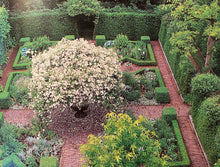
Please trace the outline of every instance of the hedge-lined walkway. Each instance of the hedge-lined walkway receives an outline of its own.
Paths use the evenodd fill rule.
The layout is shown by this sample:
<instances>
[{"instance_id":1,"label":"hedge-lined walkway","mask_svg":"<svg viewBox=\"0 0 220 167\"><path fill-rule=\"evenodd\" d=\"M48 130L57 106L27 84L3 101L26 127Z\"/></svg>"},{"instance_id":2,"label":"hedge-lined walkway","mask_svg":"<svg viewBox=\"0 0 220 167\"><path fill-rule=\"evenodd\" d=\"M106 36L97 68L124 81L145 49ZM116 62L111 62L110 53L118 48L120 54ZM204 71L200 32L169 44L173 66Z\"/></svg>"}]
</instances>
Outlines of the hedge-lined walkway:
<instances>
[{"instance_id":1,"label":"hedge-lined walkway","mask_svg":"<svg viewBox=\"0 0 220 167\"><path fill-rule=\"evenodd\" d=\"M160 118L164 107L175 107L177 111L178 115L178 120L180 128L183 138L190 160L192 167L205 167L207 166L201 150L198 144L198 142L192 127L191 126L188 115L189 111L189 106L185 105L182 100L178 93L178 89L174 79L167 63L161 47L158 41L151 41L152 48L154 53L164 82L166 87L168 88L171 100L170 104L166 104L157 106L130 106L127 108L131 109L136 116L141 115L147 116L149 118ZM79 145L86 142L88 134L92 133L97 134L95 131L89 131L72 133L72 130L66 129L64 125L64 131L68 134L64 136L65 144L62 150L62 154L60 162L60 167L79 167L83 164L80 160L81 156L79 152ZM23 110L12 110L8 109L6 110L0 110L4 115L5 121L8 121L12 123L17 123L28 124L33 116L33 111L27 109ZM12 66L18 50L18 47L15 47L10 55L9 62L4 72L3 77L0 81L0 85L1 84L5 85L8 77L9 73L13 71ZM135 71L140 68L144 68L133 65L131 70ZM97 123L95 119L91 121L91 124ZM125 70L125 66L122 64L122 70ZM58 125L61 122L57 122ZM94 128L97 129L97 127Z\"/></svg>"},{"instance_id":2,"label":"hedge-lined walkway","mask_svg":"<svg viewBox=\"0 0 220 167\"><path fill-rule=\"evenodd\" d=\"M136 107L134 106L129 108L134 112L136 116L139 115L144 115L148 117L148 118L152 118L161 117L163 107L175 107L177 111L178 117L178 121L183 138L191 164L192 167L206 167L207 165L201 149L199 146L198 141L196 137L195 132L192 127L188 116L190 106L184 104L182 100L180 95L178 93L178 89L171 71L167 63L165 56L161 47L158 41L151 41L152 48L155 55L156 60L164 82L169 91L170 99L171 99L170 104L163 105L157 106L142 106Z\"/></svg>"}]
</instances>

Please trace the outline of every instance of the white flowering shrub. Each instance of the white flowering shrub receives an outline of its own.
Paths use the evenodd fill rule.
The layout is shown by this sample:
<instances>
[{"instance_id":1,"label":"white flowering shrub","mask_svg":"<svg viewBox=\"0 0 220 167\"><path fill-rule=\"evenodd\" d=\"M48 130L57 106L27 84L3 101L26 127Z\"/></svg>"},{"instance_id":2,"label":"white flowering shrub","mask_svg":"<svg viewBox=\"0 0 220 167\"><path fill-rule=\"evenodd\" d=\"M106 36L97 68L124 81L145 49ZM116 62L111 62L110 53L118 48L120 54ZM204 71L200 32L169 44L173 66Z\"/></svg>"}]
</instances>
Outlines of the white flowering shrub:
<instances>
[{"instance_id":1,"label":"white flowering shrub","mask_svg":"<svg viewBox=\"0 0 220 167\"><path fill-rule=\"evenodd\" d=\"M55 47L52 47L42 53L40 53L32 57L32 77L30 85L33 100L32 107L37 111L51 111L58 106L64 108L75 105L79 108L85 104L95 103L112 102L117 98L120 97L120 91L124 86L122 83L122 72L121 74L119 59L117 55L113 50L95 46L94 44L90 44L86 41L82 39L71 41L63 38Z\"/></svg>"}]
</instances>

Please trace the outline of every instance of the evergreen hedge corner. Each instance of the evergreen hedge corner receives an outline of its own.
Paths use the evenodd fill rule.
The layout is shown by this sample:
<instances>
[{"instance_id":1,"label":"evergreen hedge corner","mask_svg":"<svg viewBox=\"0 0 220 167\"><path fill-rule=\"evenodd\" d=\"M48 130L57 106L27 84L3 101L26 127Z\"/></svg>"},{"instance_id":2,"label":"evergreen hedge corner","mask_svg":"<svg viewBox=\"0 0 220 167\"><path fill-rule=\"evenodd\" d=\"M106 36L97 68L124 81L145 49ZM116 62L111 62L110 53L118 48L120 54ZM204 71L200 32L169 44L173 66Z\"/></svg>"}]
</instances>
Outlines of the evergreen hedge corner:
<instances>
[{"instance_id":1,"label":"evergreen hedge corner","mask_svg":"<svg viewBox=\"0 0 220 167\"><path fill-rule=\"evenodd\" d=\"M159 87L155 88L155 98L157 103L169 103L170 101L169 92L167 87Z\"/></svg>"},{"instance_id":2,"label":"evergreen hedge corner","mask_svg":"<svg viewBox=\"0 0 220 167\"><path fill-rule=\"evenodd\" d=\"M0 129L3 124L4 122L4 117L2 112L0 112Z\"/></svg>"},{"instance_id":3,"label":"evergreen hedge corner","mask_svg":"<svg viewBox=\"0 0 220 167\"><path fill-rule=\"evenodd\" d=\"M14 154L11 155L0 162L0 166L3 167L26 167L26 165L22 163L20 159Z\"/></svg>"},{"instance_id":4,"label":"evergreen hedge corner","mask_svg":"<svg viewBox=\"0 0 220 167\"><path fill-rule=\"evenodd\" d=\"M30 42L31 38L30 40L30 37L24 37L26 38L21 38L19 41L19 45L22 46L25 44L23 43Z\"/></svg>"},{"instance_id":5,"label":"evergreen hedge corner","mask_svg":"<svg viewBox=\"0 0 220 167\"><path fill-rule=\"evenodd\" d=\"M96 46L104 46L105 42L106 42L105 35L96 35L96 39L95 37L96 42Z\"/></svg>"},{"instance_id":6,"label":"evergreen hedge corner","mask_svg":"<svg viewBox=\"0 0 220 167\"><path fill-rule=\"evenodd\" d=\"M56 157L42 157L40 160L40 167L59 167L58 161Z\"/></svg>"},{"instance_id":7,"label":"evergreen hedge corner","mask_svg":"<svg viewBox=\"0 0 220 167\"><path fill-rule=\"evenodd\" d=\"M4 92L0 93L0 109L5 109L9 108L10 104L10 97L9 92Z\"/></svg>"},{"instance_id":8,"label":"evergreen hedge corner","mask_svg":"<svg viewBox=\"0 0 220 167\"><path fill-rule=\"evenodd\" d=\"M172 122L172 120L177 120L177 113L175 108L171 107L166 107L168 108L164 108L162 111L162 119L163 119L169 124L173 123Z\"/></svg>"},{"instance_id":9,"label":"evergreen hedge corner","mask_svg":"<svg viewBox=\"0 0 220 167\"><path fill-rule=\"evenodd\" d=\"M177 120L172 120L172 123L174 131L177 141L177 142L179 149L182 159L182 161L167 162L169 163L167 165L170 167L190 167L190 161L185 147L181 133L179 127Z\"/></svg>"},{"instance_id":10,"label":"evergreen hedge corner","mask_svg":"<svg viewBox=\"0 0 220 167\"><path fill-rule=\"evenodd\" d=\"M145 44L149 44L150 42L150 37L148 36L141 36L141 42L142 40Z\"/></svg>"},{"instance_id":11,"label":"evergreen hedge corner","mask_svg":"<svg viewBox=\"0 0 220 167\"><path fill-rule=\"evenodd\" d=\"M69 40L75 40L75 35L66 35L65 38Z\"/></svg>"}]
</instances>

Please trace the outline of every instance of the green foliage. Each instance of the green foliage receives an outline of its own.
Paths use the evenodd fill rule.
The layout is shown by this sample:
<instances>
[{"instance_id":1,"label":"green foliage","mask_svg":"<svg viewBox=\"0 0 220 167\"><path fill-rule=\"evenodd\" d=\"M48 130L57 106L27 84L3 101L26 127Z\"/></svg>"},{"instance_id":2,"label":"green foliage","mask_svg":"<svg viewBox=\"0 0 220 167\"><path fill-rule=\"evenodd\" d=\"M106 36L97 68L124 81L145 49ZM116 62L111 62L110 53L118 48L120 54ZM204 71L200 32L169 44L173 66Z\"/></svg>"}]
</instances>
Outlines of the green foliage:
<instances>
[{"instance_id":1,"label":"green foliage","mask_svg":"<svg viewBox=\"0 0 220 167\"><path fill-rule=\"evenodd\" d=\"M129 85L130 86L134 89L140 89L140 88L139 84L138 84L134 74L130 73L125 73L124 71L123 76L123 82L125 85Z\"/></svg>"},{"instance_id":2,"label":"green foliage","mask_svg":"<svg viewBox=\"0 0 220 167\"><path fill-rule=\"evenodd\" d=\"M3 92L4 88L3 89L3 85L0 84L0 93Z\"/></svg>"},{"instance_id":3,"label":"green foliage","mask_svg":"<svg viewBox=\"0 0 220 167\"><path fill-rule=\"evenodd\" d=\"M128 45L128 43L129 41L127 36L122 34L121 34L117 35L117 36L115 40L115 47L118 49L122 49L127 47Z\"/></svg>"},{"instance_id":4,"label":"green foliage","mask_svg":"<svg viewBox=\"0 0 220 167\"><path fill-rule=\"evenodd\" d=\"M217 150L217 146L215 143L215 138L217 131L217 125L219 125L220 124L219 117L220 119L219 113L220 115L220 107L219 103L220 99L220 96L215 96L217 97L211 97L202 102L201 106L200 106L197 114L195 118L194 119L195 126L199 137L205 151L211 164L214 164L217 160L218 156Z\"/></svg>"},{"instance_id":5,"label":"green foliage","mask_svg":"<svg viewBox=\"0 0 220 167\"><path fill-rule=\"evenodd\" d=\"M27 106L29 102L29 97L28 93L30 92L28 88L28 85L30 81L29 77L24 75L17 75L14 77L9 89L10 96L12 97L13 101L13 102L24 105L25 106Z\"/></svg>"},{"instance_id":6,"label":"green foliage","mask_svg":"<svg viewBox=\"0 0 220 167\"><path fill-rule=\"evenodd\" d=\"M167 87L158 87L156 88L155 89L155 98L157 103L169 103L170 101L170 99L168 89Z\"/></svg>"},{"instance_id":7,"label":"green foliage","mask_svg":"<svg viewBox=\"0 0 220 167\"><path fill-rule=\"evenodd\" d=\"M30 37L24 37L23 39L22 37L19 41L20 46L23 46L26 42L30 42L31 38L30 40Z\"/></svg>"},{"instance_id":8,"label":"green foliage","mask_svg":"<svg viewBox=\"0 0 220 167\"><path fill-rule=\"evenodd\" d=\"M171 23L170 24L170 19L173 18L169 15L164 15L166 16L163 16L160 30L159 35L160 41L162 45L168 61L172 70L172 71L180 89L180 91L184 96L190 90L190 86L191 80L193 76L194 68L191 62L187 58L183 56L180 59L180 54L178 53L171 52L169 51L173 48L169 40L171 37L171 35L172 33L177 31L177 28L171 25L174 24L175 26L175 22L173 19Z\"/></svg>"},{"instance_id":9,"label":"green foliage","mask_svg":"<svg viewBox=\"0 0 220 167\"><path fill-rule=\"evenodd\" d=\"M168 108L164 108L162 112L162 119L164 120L169 124L173 123L172 122L172 120L177 120L177 114L176 109L171 107L166 107Z\"/></svg>"},{"instance_id":10,"label":"green foliage","mask_svg":"<svg viewBox=\"0 0 220 167\"><path fill-rule=\"evenodd\" d=\"M124 92L124 96L126 100L127 99L129 101L134 101L138 100L141 96L141 94L140 90L133 90L129 92L125 91L127 92Z\"/></svg>"},{"instance_id":11,"label":"green foliage","mask_svg":"<svg viewBox=\"0 0 220 167\"><path fill-rule=\"evenodd\" d=\"M5 36L9 33L10 29L10 24L8 22L8 12L4 7L0 7L0 21L1 25L0 34L0 42L2 42L2 39L6 39L7 36Z\"/></svg>"},{"instance_id":12,"label":"green foliage","mask_svg":"<svg viewBox=\"0 0 220 167\"><path fill-rule=\"evenodd\" d=\"M182 56L181 58L180 56L179 70L177 71L177 75L178 85L181 91L181 94L184 95L185 95L190 92L191 88L190 84L191 82L191 80L195 74L195 69L188 57Z\"/></svg>"},{"instance_id":13,"label":"green foliage","mask_svg":"<svg viewBox=\"0 0 220 167\"><path fill-rule=\"evenodd\" d=\"M30 49L32 49L38 53L43 51L47 49L48 49L48 48L50 45L49 40L50 42L49 37L45 36L42 37L38 37L34 38L32 42L26 42L24 45L24 47L26 47Z\"/></svg>"},{"instance_id":14,"label":"green foliage","mask_svg":"<svg viewBox=\"0 0 220 167\"><path fill-rule=\"evenodd\" d=\"M4 123L4 119L3 112L0 112L0 129L1 127Z\"/></svg>"},{"instance_id":15,"label":"green foliage","mask_svg":"<svg viewBox=\"0 0 220 167\"><path fill-rule=\"evenodd\" d=\"M102 9L100 5L100 2L97 0L84 1L82 0L69 0L65 2L61 5L65 8L66 8L67 12L70 16L75 16L79 15L92 16L90 15L95 16L100 14L98 13L100 13Z\"/></svg>"},{"instance_id":16,"label":"green foliage","mask_svg":"<svg viewBox=\"0 0 220 167\"><path fill-rule=\"evenodd\" d=\"M145 13L125 12L103 12L100 16L98 20L98 24L94 26L96 27L95 28L94 32L96 36L97 35L102 34L106 36L106 39L115 39L115 37L119 34L123 34L127 36L130 40L138 40L144 35L150 36L151 39L154 40L158 39L158 34L160 26L160 15L153 13Z\"/></svg>"},{"instance_id":17,"label":"green foliage","mask_svg":"<svg viewBox=\"0 0 220 167\"><path fill-rule=\"evenodd\" d=\"M10 104L11 104L10 100L10 96L8 92L4 92L0 93L0 109L5 109L9 108Z\"/></svg>"},{"instance_id":18,"label":"green foliage","mask_svg":"<svg viewBox=\"0 0 220 167\"><path fill-rule=\"evenodd\" d=\"M8 34L10 30L10 24L8 22L8 11L4 8L4 4L2 8L0 5L0 28L1 26L0 31L0 68L2 64L5 63L7 54L6 53L6 49L7 49L4 43L5 43L4 40L6 40L8 36Z\"/></svg>"},{"instance_id":19,"label":"green foliage","mask_svg":"<svg viewBox=\"0 0 220 167\"><path fill-rule=\"evenodd\" d=\"M49 40L57 41L59 40L66 35L70 34L74 34L77 38L78 36L78 31L76 21L63 12L57 9L51 10L46 9L44 10L36 10L28 12L23 13L20 15L16 15L12 17L10 17L9 21L11 26L12 26L10 34L18 41L23 37L30 37L32 38L46 35L51 39Z\"/></svg>"},{"instance_id":20,"label":"green foliage","mask_svg":"<svg viewBox=\"0 0 220 167\"><path fill-rule=\"evenodd\" d=\"M174 131L177 141L178 146L181 154L182 161L172 162L168 162L168 166L171 167L190 167L190 161L185 147L182 137L179 127L177 120L172 120L172 123Z\"/></svg>"},{"instance_id":21,"label":"green foliage","mask_svg":"<svg viewBox=\"0 0 220 167\"><path fill-rule=\"evenodd\" d=\"M89 139L87 144L81 146L81 152L85 155L86 159L86 165L93 166L99 165L100 166L125 166L129 167L134 166L138 166L145 163L150 166L155 166L153 167L162 166L165 164L164 159L159 157L159 149L160 151L159 142L155 138L155 132L147 130L143 125L147 123L146 119L140 116L138 120L134 121L126 114L121 114L117 115L114 113L110 113L105 117L107 118L106 123L104 126L105 133L106 134L98 137L91 135L90 134Z\"/></svg>"},{"instance_id":22,"label":"green foliage","mask_svg":"<svg viewBox=\"0 0 220 167\"><path fill-rule=\"evenodd\" d=\"M220 126L218 126L215 138L215 142L217 151L217 157L220 158Z\"/></svg>"},{"instance_id":23,"label":"green foliage","mask_svg":"<svg viewBox=\"0 0 220 167\"><path fill-rule=\"evenodd\" d=\"M201 101L205 98L210 96L213 95L217 94L220 90L220 78L217 77L217 76L210 74L202 74L198 75L194 78L193 79L191 83L192 90L191 90L193 94L200 98L200 102Z\"/></svg>"},{"instance_id":24,"label":"green foliage","mask_svg":"<svg viewBox=\"0 0 220 167\"><path fill-rule=\"evenodd\" d=\"M26 165L29 167L39 167L34 158L35 157L29 156L26 161Z\"/></svg>"},{"instance_id":25,"label":"green foliage","mask_svg":"<svg viewBox=\"0 0 220 167\"><path fill-rule=\"evenodd\" d=\"M162 154L166 154L168 156L172 159L172 162L177 161L181 159L181 155L179 154L178 153L177 141L175 137L174 133L171 127L171 126L168 125L166 121L162 119L157 119L154 125L155 131L158 137L159 142L162 149ZM171 124L169 125L172 125L172 121Z\"/></svg>"},{"instance_id":26,"label":"green foliage","mask_svg":"<svg viewBox=\"0 0 220 167\"><path fill-rule=\"evenodd\" d=\"M96 35L96 39L95 37L96 42L96 46L102 46L103 48L105 41L106 43L105 36L103 35Z\"/></svg>"},{"instance_id":27,"label":"green foliage","mask_svg":"<svg viewBox=\"0 0 220 167\"><path fill-rule=\"evenodd\" d=\"M19 142L18 137L16 131L16 127L13 125L7 124L9 123L4 123L0 130L0 150L4 151L3 152L0 158L1 159L10 155L13 153L17 154L18 153L23 150L24 146L23 144Z\"/></svg>"},{"instance_id":28,"label":"green foliage","mask_svg":"<svg viewBox=\"0 0 220 167\"><path fill-rule=\"evenodd\" d=\"M141 41L142 41L146 44L150 43L150 37L148 36L141 36Z\"/></svg>"},{"instance_id":29,"label":"green foliage","mask_svg":"<svg viewBox=\"0 0 220 167\"><path fill-rule=\"evenodd\" d=\"M177 53L181 55L190 56L200 51L197 56L201 54L198 43L197 44L197 39L207 39L208 41L206 47L206 58L205 67L210 67L210 60L212 60L213 54L214 45L216 40L220 39L219 15L220 7L217 0L213 0L210 4L205 2L201 3L198 1L189 0L182 2L178 1L174 1L170 4L166 5L171 8L171 15L176 21L175 27L178 29L172 34L170 41L172 46L172 52ZM206 22L206 26L202 27L202 32L197 28L200 24L200 22Z\"/></svg>"},{"instance_id":30,"label":"green foliage","mask_svg":"<svg viewBox=\"0 0 220 167\"><path fill-rule=\"evenodd\" d=\"M40 167L59 167L58 161L56 157L42 157L40 160Z\"/></svg>"},{"instance_id":31,"label":"green foliage","mask_svg":"<svg viewBox=\"0 0 220 167\"><path fill-rule=\"evenodd\" d=\"M75 40L75 35L66 35L65 38L71 40Z\"/></svg>"},{"instance_id":32,"label":"green foliage","mask_svg":"<svg viewBox=\"0 0 220 167\"><path fill-rule=\"evenodd\" d=\"M26 167L26 165L22 163L20 159L14 154L11 155L0 162L1 167Z\"/></svg>"}]
</instances>

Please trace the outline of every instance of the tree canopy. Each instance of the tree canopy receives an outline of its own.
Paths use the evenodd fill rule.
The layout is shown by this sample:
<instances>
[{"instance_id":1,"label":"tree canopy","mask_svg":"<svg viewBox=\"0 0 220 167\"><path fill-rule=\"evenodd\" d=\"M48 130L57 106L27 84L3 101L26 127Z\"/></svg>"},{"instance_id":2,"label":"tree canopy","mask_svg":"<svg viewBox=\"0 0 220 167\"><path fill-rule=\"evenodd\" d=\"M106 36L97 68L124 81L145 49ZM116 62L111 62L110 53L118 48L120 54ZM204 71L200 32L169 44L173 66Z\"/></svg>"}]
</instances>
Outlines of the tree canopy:
<instances>
[{"instance_id":1,"label":"tree canopy","mask_svg":"<svg viewBox=\"0 0 220 167\"><path fill-rule=\"evenodd\" d=\"M170 41L173 46L173 52L177 52L182 55L189 56L193 54L200 54L205 57L206 57L205 62L205 68L211 68L211 61L213 57L213 52L215 48L215 42L220 39L220 6L218 0L209 1L205 1L195 0L197 1L191 0L184 1L178 0L172 0L170 4L166 6L171 10L171 18L172 16L176 27L176 32L173 33ZM206 50L206 55L203 55L196 41L204 39L204 37L207 41ZM205 23L202 25L205 27L201 27L201 23Z\"/></svg>"}]
</instances>

